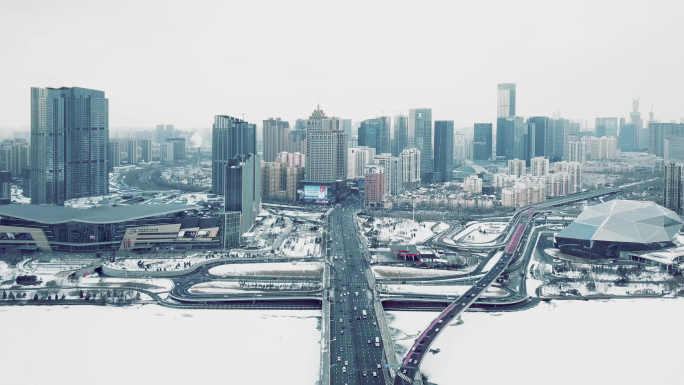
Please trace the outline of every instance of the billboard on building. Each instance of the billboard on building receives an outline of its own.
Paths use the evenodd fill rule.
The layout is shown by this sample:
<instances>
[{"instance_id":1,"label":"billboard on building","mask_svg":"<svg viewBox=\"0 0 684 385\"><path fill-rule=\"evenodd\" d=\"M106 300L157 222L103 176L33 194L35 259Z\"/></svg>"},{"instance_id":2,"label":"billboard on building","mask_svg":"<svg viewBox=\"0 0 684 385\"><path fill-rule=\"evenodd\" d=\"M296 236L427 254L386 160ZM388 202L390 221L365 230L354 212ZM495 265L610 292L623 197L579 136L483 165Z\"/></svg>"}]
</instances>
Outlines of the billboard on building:
<instances>
[{"instance_id":1,"label":"billboard on building","mask_svg":"<svg viewBox=\"0 0 684 385\"><path fill-rule=\"evenodd\" d=\"M304 198L308 200L312 200L318 202L328 202L328 186L310 186L306 185L308 186L304 186Z\"/></svg>"}]
</instances>

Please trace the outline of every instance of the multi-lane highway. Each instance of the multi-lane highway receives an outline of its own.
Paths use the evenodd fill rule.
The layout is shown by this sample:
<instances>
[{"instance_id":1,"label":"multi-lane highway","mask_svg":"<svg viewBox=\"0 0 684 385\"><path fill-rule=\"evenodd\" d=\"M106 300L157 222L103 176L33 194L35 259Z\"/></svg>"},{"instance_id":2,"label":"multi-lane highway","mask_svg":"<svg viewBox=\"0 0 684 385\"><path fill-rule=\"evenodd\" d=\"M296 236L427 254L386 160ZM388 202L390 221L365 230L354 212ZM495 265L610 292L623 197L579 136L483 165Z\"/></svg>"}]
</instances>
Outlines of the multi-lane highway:
<instances>
[{"instance_id":1,"label":"multi-lane highway","mask_svg":"<svg viewBox=\"0 0 684 385\"><path fill-rule=\"evenodd\" d=\"M367 277L370 267L364 256L357 237L353 215L355 215L354 201L344 203L342 208L332 213L329 220L331 276L330 315L330 374L331 384L337 385L352 384L385 384L384 351L380 330L375 314L373 303L374 299Z\"/></svg>"}]
</instances>

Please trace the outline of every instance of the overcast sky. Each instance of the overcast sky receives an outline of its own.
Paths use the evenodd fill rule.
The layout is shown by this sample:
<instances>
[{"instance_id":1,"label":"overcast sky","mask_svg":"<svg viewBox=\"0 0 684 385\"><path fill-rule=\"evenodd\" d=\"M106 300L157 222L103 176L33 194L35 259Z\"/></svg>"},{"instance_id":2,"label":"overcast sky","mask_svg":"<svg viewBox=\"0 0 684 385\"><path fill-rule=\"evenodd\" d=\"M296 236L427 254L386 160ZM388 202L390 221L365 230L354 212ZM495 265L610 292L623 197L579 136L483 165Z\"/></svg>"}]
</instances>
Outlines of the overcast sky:
<instances>
[{"instance_id":1,"label":"overcast sky","mask_svg":"<svg viewBox=\"0 0 684 385\"><path fill-rule=\"evenodd\" d=\"M433 108L433 120L452 119L458 127L496 120L496 83L517 83L517 116L551 115L558 110L568 119L593 119L600 116L628 117L632 97L640 97L642 116L647 117L652 105L658 120L667 121L684 118L684 1L410 1L191 1L1 1L0 6L0 90L0 126L29 126L30 87L76 86L104 90L110 101L110 127L151 127L158 123L174 124L180 128L209 127L217 113L240 117L260 125L263 119L277 116L290 121L308 116L319 101L326 114L359 121L384 114L407 113L409 108Z\"/></svg>"}]
</instances>

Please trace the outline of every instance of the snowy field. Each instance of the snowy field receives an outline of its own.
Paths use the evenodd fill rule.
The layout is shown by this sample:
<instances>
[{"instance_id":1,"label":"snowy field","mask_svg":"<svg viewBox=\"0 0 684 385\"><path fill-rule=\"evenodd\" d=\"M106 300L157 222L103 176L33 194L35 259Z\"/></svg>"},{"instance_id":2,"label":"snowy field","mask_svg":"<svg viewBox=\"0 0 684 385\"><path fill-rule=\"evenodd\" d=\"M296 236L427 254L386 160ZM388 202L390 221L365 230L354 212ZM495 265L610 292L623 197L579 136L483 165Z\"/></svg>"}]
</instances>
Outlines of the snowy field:
<instances>
[{"instance_id":1,"label":"snowy field","mask_svg":"<svg viewBox=\"0 0 684 385\"><path fill-rule=\"evenodd\" d=\"M469 226L464 230L454 236L454 239L464 243L489 243L494 241L501 233L508 223L501 222L488 222L484 223L475 223Z\"/></svg>"},{"instance_id":2,"label":"snowy field","mask_svg":"<svg viewBox=\"0 0 684 385\"><path fill-rule=\"evenodd\" d=\"M309 231L310 225L296 225L293 228L289 238L282 243L280 250L281 255L291 257L319 257L321 249L320 245L315 242L316 238L321 236L321 232L313 232Z\"/></svg>"},{"instance_id":3,"label":"snowy field","mask_svg":"<svg viewBox=\"0 0 684 385\"><path fill-rule=\"evenodd\" d=\"M77 284L80 287L105 288L111 288L113 289L121 287L132 288L140 288L155 293L161 293L170 291L174 285L173 281L169 279L136 279L114 278L106 278L90 277L86 277L80 278Z\"/></svg>"},{"instance_id":4,"label":"snowy field","mask_svg":"<svg viewBox=\"0 0 684 385\"><path fill-rule=\"evenodd\" d=\"M679 319L684 312L684 299L634 299L630 300L582 301L554 301L550 304L543 303L528 311L507 313L465 313L462 317L463 325L450 324L430 348L441 349L440 353L427 355L421 367L431 382L441 385L472 384L485 383L489 384L562 385L591 384L682 384L677 348L684 343L684 333L660 333L662 321ZM393 320L390 324L398 355L401 359L419 333L438 314L430 312L387 312Z\"/></svg>"},{"instance_id":5,"label":"snowy field","mask_svg":"<svg viewBox=\"0 0 684 385\"><path fill-rule=\"evenodd\" d=\"M0 308L3 326L2 345L15 347L0 349L0 370L3 384L42 385L85 385L156 384L173 385L226 383L231 384L315 384L319 379L320 350L319 311L193 310L171 309L151 305L128 307L102 307L96 306L48 307L32 306ZM125 370L119 365L125 362Z\"/></svg>"},{"instance_id":6,"label":"snowy field","mask_svg":"<svg viewBox=\"0 0 684 385\"><path fill-rule=\"evenodd\" d=\"M371 268L377 279L378 278L407 278L430 277L457 275L467 274L469 271L449 270L421 269L408 267L394 266L375 266Z\"/></svg>"},{"instance_id":7,"label":"snowy field","mask_svg":"<svg viewBox=\"0 0 684 385\"><path fill-rule=\"evenodd\" d=\"M312 284L304 283L271 283L231 282L213 281L194 285L187 290L193 294L234 294L267 293L281 290L286 291L308 291L321 289L321 285L317 283Z\"/></svg>"},{"instance_id":8,"label":"snowy field","mask_svg":"<svg viewBox=\"0 0 684 385\"><path fill-rule=\"evenodd\" d=\"M370 229L375 230L379 233L377 237L378 241L383 242L409 244L418 244L423 242L433 236L431 229L437 222L418 222L408 219L377 217L371 222L359 220L363 223L364 232Z\"/></svg>"},{"instance_id":9,"label":"snowy field","mask_svg":"<svg viewBox=\"0 0 684 385\"><path fill-rule=\"evenodd\" d=\"M323 266L321 263L305 262L300 262L298 263L263 263L241 264L231 264L218 266L210 269L209 273L216 276L235 276L239 275L252 276L292 276L321 277L323 270Z\"/></svg>"},{"instance_id":10,"label":"snowy field","mask_svg":"<svg viewBox=\"0 0 684 385\"><path fill-rule=\"evenodd\" d=\"M204 261L214 257L209 253L194 253L183 258L161 258L157 259L153 258L135 259L137 258L120 259L115 262L104 261L103 265L109 268L130 271L146 271L144 270L155 271L159 270L166 271L173 271L186 269L199 262ZM139 260L143 265L138 265Z\"/></svg>"},{"instance_id":11,"label":"snowy field","mask_svg":"<svg viewBox=\"0 0 684 385\"><path fill-rule=\"evenodd\" d=\"M415 285L403 284L401 285L382 285L383 290L389 293L414 294L441 294L459 296L469 290L473 286L467 285ZM501 297L507 295L507 291L494 287L489 287L482 296L482 298Z\"/></svg>"}]
</instances>

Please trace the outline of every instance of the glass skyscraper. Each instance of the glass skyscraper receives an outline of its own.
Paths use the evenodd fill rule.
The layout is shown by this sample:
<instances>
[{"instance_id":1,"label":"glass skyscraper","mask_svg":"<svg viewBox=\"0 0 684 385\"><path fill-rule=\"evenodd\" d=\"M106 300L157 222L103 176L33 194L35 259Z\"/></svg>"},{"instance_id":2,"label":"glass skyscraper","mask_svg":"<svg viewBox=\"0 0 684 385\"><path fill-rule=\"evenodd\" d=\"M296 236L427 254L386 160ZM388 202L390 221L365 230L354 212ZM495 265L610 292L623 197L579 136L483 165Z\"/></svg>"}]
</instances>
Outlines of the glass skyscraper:
<instances>
[{"instance_id":1,"label":"glass skyscraper","mask_svg":"<svg viewBox=\"0 0 684 385\"><path fill-rule=\"evenodd\" d=\"M434 163L433 180L435 182L449 182L453 180L454 143L454 121L435 121Z\"/></svg>"},{"instance_id":2,"label":"glass skyscraper","mask_svg":"<svg viewBox=\"0 0 684 385\"><path fill-rule=\"evenodd\" d=\"M474 123L474 129L473 160L489 160L492 156L492 151L493 147L492 140L492 123Z\"/></svg>"},{"instance_id":3,"label":"glass skyscraper","mask_svg":"<svg viewBox=\"0 0 684 385\"><path fill-rule=\"evenodd\" d=\"M212 132L212 192L220 195L224 195L224 168L236 155L247 154L256 154L256 125L239 119L228 116L216 115L214 121Z\"/></svg>"},{"instance_id":4,"label":"glass skyscraper","mask_svg":"<svg viewBox=\"0 0 684 385\"><path fill-rule=\"evenodd\" d=\"M109 191L108 164L109 123L108 118L108 102L103 91L75 87L71 88L31 88L31 195L31 204L50 204L63 205L65 200L90 196L107 195Z\"/></svg>"},{"instance_id":5,"label":"glass skyscraper","mask_svg":"<svg viewBox=\"0 0 684 385\"><path fill-rule=\"evenodd\" d=\"M504 128L507 119L516 115L516 85L513 83L506 83L497 85L497 119L496 142L496 156L504 156L506 151L506 134Z\"/></svg>"},{"instance_id":6,"label":"glass skyscraper","mask_svg":"<svg viewBox=\"0 0 684 385\"><path fill-rule=\"evenodd\" d=\"M410 109L409 113L408 128L408 148L417 148L420 152L420 170L421 180L427 183L430 182L433 169L432 126L432 111L429 107L422 109Z\"/></svg>"}]
</instances>

